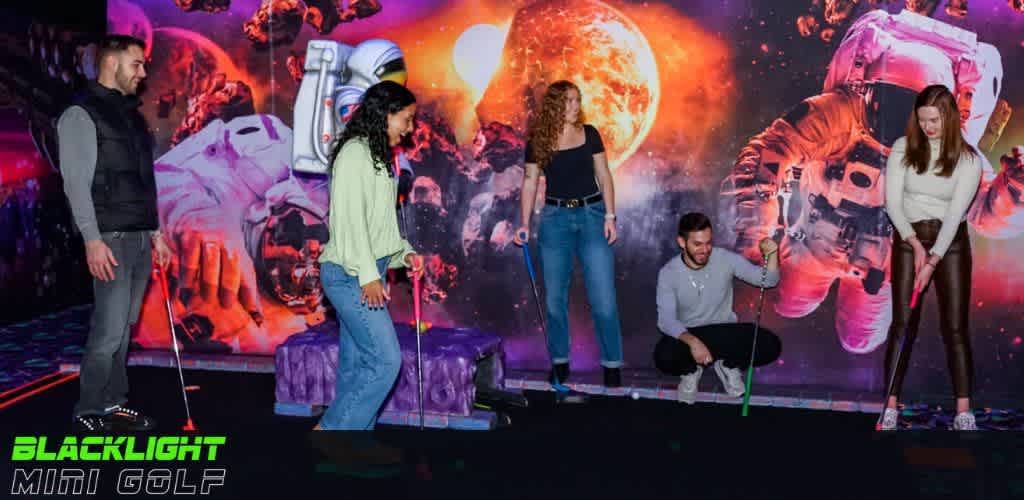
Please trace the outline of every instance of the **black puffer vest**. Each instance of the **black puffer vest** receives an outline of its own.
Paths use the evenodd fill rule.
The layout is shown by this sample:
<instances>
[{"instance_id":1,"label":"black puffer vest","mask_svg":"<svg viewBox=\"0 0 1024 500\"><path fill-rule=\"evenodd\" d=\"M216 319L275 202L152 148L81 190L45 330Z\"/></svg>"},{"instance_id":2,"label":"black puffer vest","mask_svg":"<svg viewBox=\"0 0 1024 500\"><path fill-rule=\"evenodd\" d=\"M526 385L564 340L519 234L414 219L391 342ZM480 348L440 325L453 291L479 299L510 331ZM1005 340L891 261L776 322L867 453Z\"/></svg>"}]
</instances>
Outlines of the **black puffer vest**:
<instances>
[{"instance_id":1,"label":"black puffer vest","mask_svg":"<svg viewBox=\"0 0 1024 500\"><path fill-rule=\"evenodd\" d=\"M153 230L158 228L157 193L154 171L152 138L144 118L138 109L141 102L136 96L127 96L91 81L88 92L74 103L87 111L95 125L97 136L97 161L92 190L92 194L99 228L101 232L119 232Z\"/></svg>"}]
</instances>

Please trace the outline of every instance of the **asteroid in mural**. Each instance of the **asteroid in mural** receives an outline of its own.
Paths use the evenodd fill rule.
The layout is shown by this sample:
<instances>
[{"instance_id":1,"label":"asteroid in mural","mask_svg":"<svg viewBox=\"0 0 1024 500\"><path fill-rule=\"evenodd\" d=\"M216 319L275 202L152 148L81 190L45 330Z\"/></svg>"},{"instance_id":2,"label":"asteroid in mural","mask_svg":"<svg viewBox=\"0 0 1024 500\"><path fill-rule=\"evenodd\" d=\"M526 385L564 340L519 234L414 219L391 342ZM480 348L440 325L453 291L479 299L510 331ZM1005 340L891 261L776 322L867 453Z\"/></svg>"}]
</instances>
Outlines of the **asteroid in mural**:
<instances>
[{"instance_id":1,"label":"asteroid in mural","mask_svg":"<svg viewBox=\"0 0 1024 500\"><path fill-rule=\"evenodd\" d=\"M305 12L305 6L298 0L272 0L263 2L251 18L244 23L243 32L252 43L254 48L263 49L273 46L292 44L301 29Z\"/></svg>"},{"instance_id":2,"label":"asteroid in mural","mask_svg":"<svg viewBox=\"0 0 1024 500\"><path fill-rule=\"evenodd\" d=\"M230 6L230 0L175 0L175 5L187 12L204 11L202 12L216 13L226 11Z\"/></svg>"},{"instance_id":3,"label":"asteroid in mural","mask_svg":"<svg viewBox=\"0 0 1024 500\"><path fill-rule=\"evenodd\" d=\"M200 130L215 119L228 121L236 117L255 113L252 92L250 88L246 83L239 81L229 81L224 74L218 74L210 79L205 90L189 99L187 113L172 137L171 143L176 145L186 138Z\"/></svg>"}]
</instances>

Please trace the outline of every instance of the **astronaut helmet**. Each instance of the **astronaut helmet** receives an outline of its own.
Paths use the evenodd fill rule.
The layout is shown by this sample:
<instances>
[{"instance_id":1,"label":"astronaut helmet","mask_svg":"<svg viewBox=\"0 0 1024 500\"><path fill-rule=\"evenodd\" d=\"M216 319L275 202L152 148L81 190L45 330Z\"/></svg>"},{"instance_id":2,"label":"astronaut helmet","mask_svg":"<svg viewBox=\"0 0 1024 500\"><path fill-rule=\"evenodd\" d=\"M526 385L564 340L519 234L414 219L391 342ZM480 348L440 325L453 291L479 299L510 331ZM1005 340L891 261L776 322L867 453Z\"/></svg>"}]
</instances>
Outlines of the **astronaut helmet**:
<instances>
[{"instance_id":1,"label":"astronaut helmet","mask_svg":"<svg viewBox=\"0 0 1024 500\"><path fill-rule=\"evenodd\" d=\"M351 118L355 111L358 107L365 92L364 88L346 85L337 88L335 92L334 102L336 119L338 123L347 123Z\"/></svg>"},{"instance_id":2,"label":"astronaut helmet","mask_svg":"<svg viewBox=\"0 0 1024 500\"><path fill-rule=\"evenodd\" d=\"M881 56L865 68L865 81L887 83L908 89L916 93L930 85L941 84L953 89L955 80L951 60L944 52L932 46L919 43L898 41L891 44Z\"/></svg>"},{"instance_id":3,"label":"astronaut helmet","mask_svg":"<svg viewBox=\"0 0 1024 500\"><path fill-rule=\"evenodd\" d=\"M346 64L351 76L347 84L367 88L386 79L404 85L407 81L407 73L403 54L399 47L392 41L381 39L369 39L356 46L348 57Z\"/></svg>"},{"instance_id":4,"label":"astronaut helmet","mask_svg":"<svg viewBox=\"0 0 1024 500\"><path fill-rule=\"evenodd\" d=\"M895 16L883 10L875 10L863 16L853 24L837 49L830 64L824 87L826 92L840 86L880 90L888 101L882 102L868 94L868 106L883 104L889 112L905 116L912 111L906 101L929 85L940 84L946 86L957 98L965 140L976 145L984 133L988 120L995 108L1003 74L1001 59L995 46L977 41L977 34L935 19L904 10Z\"/></svg>"},{"instance_id":5,"label":"astronaut helmet","mask_svg":"<svg viewBox=\"0 0 1024 500\"><path fill-rule=\"evenodd\" d=\"M961 125L964 132L965 140L971 144L977 145L985 131L991 116L995 109L1001 89L1003 70L1001 58L997 48L987 43L979 43L972 57L961 58L956 69L956 86L950 88L957 100L957 104L961 114Z\"/></svg>"},{"instance_id":6,"label":"astronaut helmet","mask_svg":"<svg viewBox=\"0 0 1024 500\"><path fill-rule=\"evenodd\" d=\"M315 311L322 304L323 292L320 282L319 256L329 237L327 227L322 217L302 207L289 203L283 203L270 208L269 217L253 226L246 226L251 233L250 237L257 238L254 259L254 267L262 290L267 292L294 312L303 314Z\"/></svg>"}]
</instances>

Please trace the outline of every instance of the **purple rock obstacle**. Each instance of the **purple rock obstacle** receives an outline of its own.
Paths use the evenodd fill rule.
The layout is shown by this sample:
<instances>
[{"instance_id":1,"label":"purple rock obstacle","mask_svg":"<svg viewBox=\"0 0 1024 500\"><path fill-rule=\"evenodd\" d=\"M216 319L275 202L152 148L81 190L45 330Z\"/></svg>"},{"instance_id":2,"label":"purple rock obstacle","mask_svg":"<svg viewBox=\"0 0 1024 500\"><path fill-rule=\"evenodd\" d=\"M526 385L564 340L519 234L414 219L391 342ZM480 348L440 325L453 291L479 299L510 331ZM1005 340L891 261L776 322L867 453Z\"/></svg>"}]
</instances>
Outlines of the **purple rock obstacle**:
<instances>
[{"instance_id":1,"label":"purple rock obstacle","mask_svg":"<svg viewBox=\"0 0 1024 500\"><path fill-rule=\"evenodd\" d=\"M448 415L470 416L473 410L476 387L502 387L504 382L504 355L500 337L494 334L468 329L433 327L421 337L423 361L424 407L425 412ZM275 399L279 405L328 406L334 397L339 344L337 323L329 322L290 337L275 350L276 377ZM384 412L418 412L416 343L412 325L395 324L402 352L402 365L397 383L385 403Z\"/></svg>"}]
</instances>

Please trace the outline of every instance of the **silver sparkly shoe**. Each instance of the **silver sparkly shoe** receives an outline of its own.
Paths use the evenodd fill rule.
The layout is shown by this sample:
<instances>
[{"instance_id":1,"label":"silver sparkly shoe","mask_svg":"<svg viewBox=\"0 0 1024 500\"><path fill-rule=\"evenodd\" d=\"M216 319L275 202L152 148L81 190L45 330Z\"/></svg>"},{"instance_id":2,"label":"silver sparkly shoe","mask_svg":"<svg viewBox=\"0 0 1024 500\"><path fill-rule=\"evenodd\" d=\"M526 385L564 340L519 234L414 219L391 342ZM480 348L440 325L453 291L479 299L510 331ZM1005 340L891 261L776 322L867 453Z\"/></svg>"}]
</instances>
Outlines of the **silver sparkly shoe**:
<instances>
[{"instance_id":1,"label":"silver sparkly shoe","mask_svg":"<svg viewBox=\"0 0 1024 500\"><path fill-rule=\"evenodd\" d=\"M959 413L955 416L952 427L953 430L962 431L976 431L978 430L973 412L968 411Z\"/></svg>"},{"instance_id":2,"label":"silver sparkly shoe","mask_svg":"<svg viewBox=\"0 0 1024 500\"><path fill-rule=\"evenodd\" d=\"M899 412L893 408L885 408L883 415L880 430L885 431L893 431L898 429L898 418Z\"/></svg>"}]
</instances>

